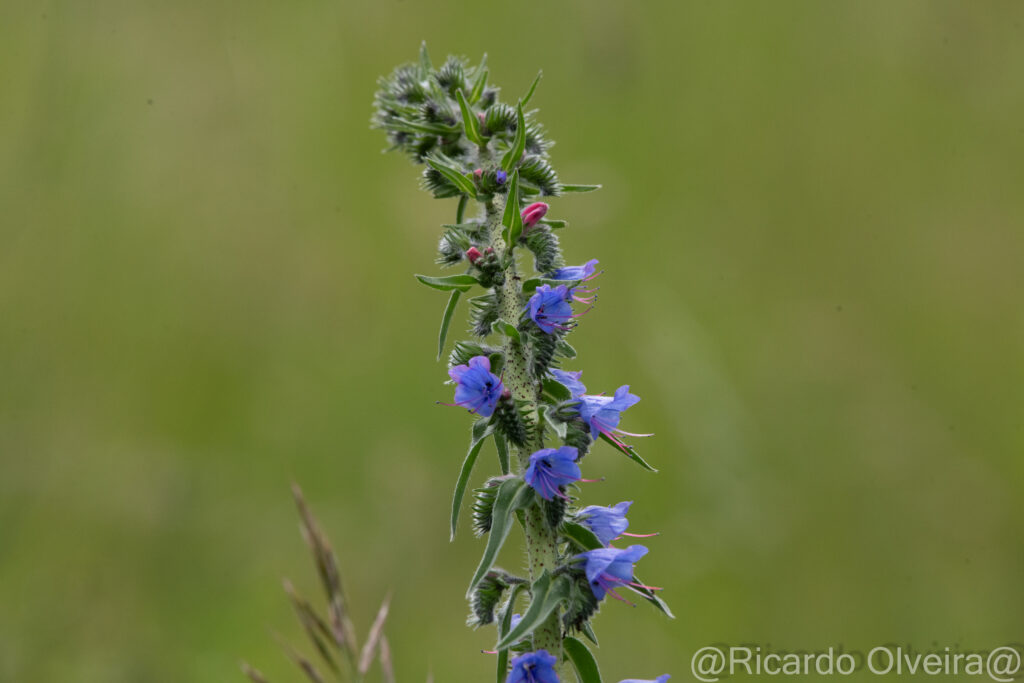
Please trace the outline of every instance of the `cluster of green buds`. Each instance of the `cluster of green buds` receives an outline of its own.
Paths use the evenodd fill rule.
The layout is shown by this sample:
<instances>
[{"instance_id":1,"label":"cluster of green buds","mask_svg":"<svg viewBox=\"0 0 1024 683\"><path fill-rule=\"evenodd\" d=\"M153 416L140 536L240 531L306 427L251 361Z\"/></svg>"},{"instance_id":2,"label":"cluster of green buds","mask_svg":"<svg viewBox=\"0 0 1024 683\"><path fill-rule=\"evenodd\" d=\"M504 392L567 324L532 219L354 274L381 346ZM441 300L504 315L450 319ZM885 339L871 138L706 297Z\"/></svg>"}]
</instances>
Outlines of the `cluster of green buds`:
<instances>
[{"instance_id":1,"label":"cluster of green buds","mask_svg":"<svg viewBox=\"0 0 1024 683\"><path fill-rule=\"evenodd\" d=\"M473 528L487 543L467 591L471 626L496 625L497 683L601 682L598 666L585 640L597 642L592 620L607 595L628 602L620 593L627 590L672 616L654 588L637 580L633 565L648 552L643 545L614 546L627 533L629 500L610 506L580 506L577 495L584 480L580 464L599 440L648 470L654 471L622 437L635 435L618 428L623 412L640 401L624 384L611 395L587 393L579 372L562 368L577 357L567 337L596 300L597 259L578 266L565 266L557 236L567 223L549 216L550 205L539 199L595 190L599 186L562 184L547 155L551 145L529 105L541 76L514 105L500 101L498 89L489 82L485 58L477 67L451 56L436 70L423 47L418 62L401 66L381 81L375 100L374 126L385 131L393 147L424 166L422 183L437 198L458 198L454 222L443 226L436 263L464 270L456 275L416 276L424 285L449 293L438 338L438 359L443 356L452 317L467 292L472 339L455 342L448 358L448 376L455 386L454 403L475 415L469 449L458 475L451 511L451 532L453 539L470 479L485 443L493 442L499 471L473 493ZM523 530L528 557L523 577L495 566L499 552L516 526ZM524 275L520 255L531 254L534 275Z\"/></svg>"}]
</instances>

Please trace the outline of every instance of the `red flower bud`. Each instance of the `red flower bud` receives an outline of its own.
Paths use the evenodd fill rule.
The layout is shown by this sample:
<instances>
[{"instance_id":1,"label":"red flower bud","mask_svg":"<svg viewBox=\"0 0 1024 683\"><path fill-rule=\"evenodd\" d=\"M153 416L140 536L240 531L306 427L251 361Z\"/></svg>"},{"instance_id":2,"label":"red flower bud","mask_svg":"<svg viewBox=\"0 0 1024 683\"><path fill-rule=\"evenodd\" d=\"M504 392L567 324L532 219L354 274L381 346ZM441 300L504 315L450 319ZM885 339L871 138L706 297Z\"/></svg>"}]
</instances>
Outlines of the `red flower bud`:
<instances>
[{"instance_id":1,"label":"red flower bud","mask_svg":"<svg viewBox=\"0 0 1024 683\"><path fill-rule=\"evenodd\" d=\"M481 168L478 168L473 171L473 175L479 180L482 177L483 171Z\"/></svg>"},{"instance_id":2,"label":"red flower bud","mask_svg":"<svg viewBox=\"0 0 1024 683\"><path fill-rule=\"evenodd\" d=\"M546 215L549 205L543 202L535 202L522 210L521 214L524 230L534 226Z\"/></svg>"},{"instance_id":3,"label":"red flower bud","mask_svg":"<svg viewBox=\"0 0 1024 683\"><path fill-rule=\"evenodd\" d=\"M481 252L475 247L471 247L471 248L467 250L465 254L468 260L474 265L482 256Z\"/></svg>"}]
</instances>

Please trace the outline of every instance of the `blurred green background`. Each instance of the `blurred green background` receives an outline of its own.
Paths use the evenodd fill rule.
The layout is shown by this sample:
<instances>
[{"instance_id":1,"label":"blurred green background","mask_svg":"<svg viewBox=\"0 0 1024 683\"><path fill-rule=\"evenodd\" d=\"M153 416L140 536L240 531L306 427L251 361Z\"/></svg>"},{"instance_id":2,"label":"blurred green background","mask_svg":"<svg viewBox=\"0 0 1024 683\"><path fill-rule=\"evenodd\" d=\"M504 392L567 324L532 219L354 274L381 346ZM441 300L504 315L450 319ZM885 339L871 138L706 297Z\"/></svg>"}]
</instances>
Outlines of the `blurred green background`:
<instances>
[{"instance_id":1,"label":"blurred green background","mask_svg":"<svg viewBox=\"0 0 1024 683\"><path fill-rule=\"evenodd\" d=\"M608 605L597 622L606 681L671 672L685 682L692 651L713 642L752 642L778 649L863 648L886 642L971 649L1024 640L1024 313L1024 4L1017 2L554 3L177 1L12 2L0 8L0 681L241 681L235 662L245 656L276 681L298 680L267 631L301 640L278 581L287 574L309 595L317 589L287 487L298 480L334 540L363 629L387 590L396 591L389 631L400 681L492 681L491 632L465 629L463 591L483 545L468 533L448 544L445 515L470 424L465 413L433 405L451 397L432 347L445 296L415 284L411 272L431 272L435 239L455 208L417 189L418 172L367 127L376 80L427 42L434 57L488 53L492 78L514 102L542 67L545 75L534 101L555 141L552 158L566 182L602 182L602 192L553 200L552 215L572 222L563 238L570 263L601 259L601 300L574 337L589 388L606 391L628 382L644 400L626 416L625 429L657 432L640 449L662 472L651 476L605 447L588 458L588 503L634 500L633 529L661 531L642 567L644 580L662 586L679 619L670 622L645 606Z\"/></svg>"}]
</instances>

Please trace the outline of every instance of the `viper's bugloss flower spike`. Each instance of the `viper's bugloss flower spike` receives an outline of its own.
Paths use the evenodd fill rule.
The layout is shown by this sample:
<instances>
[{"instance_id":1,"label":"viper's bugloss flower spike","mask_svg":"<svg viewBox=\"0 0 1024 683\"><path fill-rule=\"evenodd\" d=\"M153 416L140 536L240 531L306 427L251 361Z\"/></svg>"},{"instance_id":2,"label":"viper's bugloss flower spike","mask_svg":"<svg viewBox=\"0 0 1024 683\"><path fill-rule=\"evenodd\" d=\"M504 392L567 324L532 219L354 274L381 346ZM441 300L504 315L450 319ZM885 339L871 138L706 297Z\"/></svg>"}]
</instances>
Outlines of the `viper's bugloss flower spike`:
<instances>
[{"instance_id":1,"label":"viper's bugloss flower spike","mask_svg":"<svg viewBox=\"0 0 1024 683\"><path fill-rule=\"evenodd\" d=\"M626 516L633 501L625 501L609 507L595 506L589 506L582 509L577 515L577 520L590 529L597 537L603 545L607 546L616 538L623 534L629 526Z\"/></svg>"},{"instance_id":2,"label":"viper's bugloss flower spike","mask_svg":"<svg viewBox=\"0 0 1024 683\"><path fill-rule=\"evenodd\" d=\"M526 653L511 660L512 669L507 678L505 683L561 683L554 669L557 659L546 650L542 649L534 652Z\"/></svg>"},{"instance_id":3,"label":"viper's bugloss flower spike","mask_svg":"<svg viewBox=\"0 0 1024 683\"><path fill-rule=\"evenodd\" d=\"M578 457L578 450L568 445L557 449L549 448L538 450L530 456L529 463L524 476L525 481L545 500L551 500L556 496L566 498L560 487L582 480L582 474L576 461Z\"/></svg>"},{"instance_id":4,"label":"viper's bugloss flower spike","mask_svg":"<svg viewBox=\"0 0 1024 683\"><path fill-rule=\"evenodd\" d=\"M665 674L660 676L655 679L626 679L618 683L664 683L669 680L670 676L671 675Z\"/></svg>"},{"instance_id":5,"label":"viper's bugloss flower spike","mask_svg":"<svg viewBox=\"0 0 1024 683\"><path fill-rule=\"evenodd\" d=\"M455 405L461 406L484 417L491 416L505 388L500 378L490 372L490 362L487 356L477 356L470 359L468 365L460 365L453 367L449 370L449 375L456 384L455 399Z\"/></svg>"},{"instance_id":6,"label":"viper's bugloss flower spike","mask_svg":"<svg viewBox=\"0 0 1024 683\"><path fill-rule=\"evenodd\" d=\"M648 553L648 549L641 545L634 545L625 549L611 548L605 548L589 551L575 556L585 562L584 571L595 597L602 599L609 593L621 600L625 600L614 591L618 587L634 585L633 566L638 560Z\"/></svg>"},{"instance_id":7,"label":"viper's bugloss flower spike","mask_svg":"<svg viewBox=\"0 0 1024 683\"><path fill-rule=\"evenodd\" d=\"M536 202L531 204L521 211L521 216L523 224L523 230L525 231L534 226L545 216L549 208L549 204L542 202Z\"/></svg>"},{"instance_id":8,"label":"viper's bugloss flower spike","mask_svg":"<svg viewBox=\"0 0 1024 683\"><path fill-rule=\"evenodd\" d=\"M565 331L570 328L570 324L574 316L570 303L571 295L566 285L559 285L554 288L547 284L539 286L528 302L529 316L545 334L552 334L557 331Z\"/></svg>"},{"instance_id":9,"label":"viper's bugloss flower spike","mask_svg":"<svg viewBox=\"0 0 1024 683\"><path fill-rule=\"evenodd\" d=\"M592 259L585 264L578 266L566 266L553 271L547 275L548 279L568 281L588 281L600 275L604 271L596 272L596 265L600 262L596 259Z\"/></svg>"}]
</instances>

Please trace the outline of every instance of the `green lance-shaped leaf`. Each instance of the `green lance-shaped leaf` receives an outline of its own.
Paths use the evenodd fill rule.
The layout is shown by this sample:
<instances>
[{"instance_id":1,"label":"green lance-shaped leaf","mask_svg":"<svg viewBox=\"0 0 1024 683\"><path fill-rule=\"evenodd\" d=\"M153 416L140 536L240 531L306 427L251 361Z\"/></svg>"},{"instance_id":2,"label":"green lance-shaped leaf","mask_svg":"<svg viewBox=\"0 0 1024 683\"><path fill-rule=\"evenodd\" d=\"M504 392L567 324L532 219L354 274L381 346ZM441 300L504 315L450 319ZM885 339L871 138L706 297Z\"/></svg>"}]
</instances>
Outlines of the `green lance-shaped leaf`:
<instances>
[{"instance_id":1,"label":"green lance-shaped leaf","mask_svg":"<svg viewBox=\"0 0 1024 683\"><path fill-rule=\"evenodd\" d=\"M576 358L577 354L576 349L570 344L564 340L559 340L557 347L558 352L567 358L571 359Z\"/></svg>"},{"instance_id":2,"label":"green lance-shaped leaf","mask_svg":"<svg viewBox=\"0 0 1024 683\"><path fill-rule=\"evenodd\" d=\"M464 129L467 139L478 145L482 145L483 141L480 131L478 119L474 114L461 89L456 90L456 97L460 107Z\"/></svg>"},{"instance_id":3,"label":"green lance-shaped leaf","mask_svg":"<svg viewBox=\"0 0 1024 683\"><path fill-rule=\"evenodd\" d=\"M557 401L569 401L572 397L570 390L566 386L554 379L545 377L542 381L542 388L544 393L549 395Z\"/></svg>"},{"instance_id":4,"label":"green lance-shaped leaf","mask_svg":"<svg viewBox=\"0 0 1024 683\"><path fill-rule=\"evenodd\" d=\"M568 657L572 662L576 670L581 683L602 683L598 665L593 655L584 643L574 637L568 636L563 639L563 647Z\"/></svg>"},{"instance_id":5,"label":"green lance-shaped leaf","mask_svg":"<svg viewBox=\"0 0 1024 683\"><path fill-rule=\"evenodd\" d=\"M602 432L600 438L641 466L651 472L659 471L642 459L632 446L624 446L611 439Z\"/></svg>"},{"instance_id":6,"label":"green lance-shaped leaf","mask_svg":"<svg viewBox=\"0 0 1024 683\"><path fill-rule=\"evenodd\" d=\"M462 290L458 289L453 289L448 302L444 311L439 332L437 361L443 354L446 339L452 318L461 294Z\"/></svg>"},{"instance_id":7,"label":"green lance-shaped leaf","mask_svg":"<svg viewBox=\"0 0 1024 683\"><path fill-rule=\"evenodd\" d=\"M422 283L432 288L444 291L457 290L464 292L469 290L472 286L480 284L477 278L467 274L439 277L427 276L418 274L414 276Z\"/></svg>"},{"instance_id":8,"label":"green lance-shaped leaf","mask_svg":"<svg viewBox=\"0 0 1024 683\"><path fill-rule=\"evenodd\" d=\"M558 437L564 441L567 436L567 423L558 420L552 415L552 411L548 410L544 412L545 421L552 427Z\"/></svg>"},{"instance_id":9,"label":"green lance-shaped leaf","mask_svg":"<svg viewBox=\"0 0 1024 683\"><path fill-rule=\"evenodd\" d=\"M542 77L542 71L539 71L536 77L523 100L522 101L521 106L526 107L533 95Z\"/></svg>"},{"instance_id":10,"label":"green lance-shaped leaf","mask_svg":"<svg viewBox=\"0 0 1024 683\"><path fill-rule=\"evenodd\" d=\"M645 588L633 587L632 590L640 595L648 602L671 619L676 619L668 605L655 592ZM642 580L634 575L634 580L636 583L643 584Z\"/></svg>"},{"instance_id":11,"label":"green lance-shaped leaf","mask_svg":"<svg viewBox=\"0 0 1024 683\"><path fill-rule=\"evenodd\" d=\"M499 319L492 324L492 331L502 334L514 340L519 343L521 343L520 333L516 327L510 323L502 319Z\"/></svg>"},{"instance_id":12,"label":"green lance-shaped leaf","mask_svg":"<svg viewBox=\"0 0 1024 683\"><path fill-rule=\"evenodd\" d=\"M510 459L508 445L504 438L498 434L494 434L494 440L498 457L499 465L503 475L506 475L510 473Z\"/></svg>"},{"instance_id":13,"label":"green lance-shaped leaf","mask_svg":"<svg viewBox=\"0 0 1024 683\"><path fill-rule=\"evenodd\" d=\"M517 242L522 232L523 227L519 199L519 175L517 169L511 177L502 223L504 227L503 236L508 250L512 249Z\"/></svg>"},{"instance_id":14,"label":"green lance-shaped leaf","mask_svg":"<svg viewBox=\"0 0 1024 683\"><path fill-rule=\"evenodd\" d=\"M503 482L500 486L494 503L491 526L486 547L480 562L467 591L467 599L478 583L491 568L511 529L515 511L522 508L532 500L534 491L519 477Z\"/></svg>"},{"instance_id":15,"label":"green lance-shaped leaf","mask_svg":"<svg viewBox=\"0 0 1024 683\"><path fill-rule=\"evenodd\" d=\"M533 632L539 626L544 623L560 604L569 597L569 586L568 579L562 575L553 580L550 573L546 571L533 584L531 590L532 596L530 606L514 629L502 636L495 648L500 651Z\"/></svg>"},{"instance_id":16,"label":"green lance-shaped leaf","mask_svg":"<svg viewBox=\"0 0 1024 683\"><path fill-rule=\"evenodd\" d=\"M515 602L520 592L527 587L523 584L518 584L512 587L510 594L502 620L499 626L499 639L511 629L511 620L515 609ZM506 648L498 651L496 678L497 683L505 683L508 671L509 650Z\"/></svg>"},{"instance_id":17,"label":"green lance-shaped leaf","mask_svg":"<svg viewBox=\"0 0 1024 683\"><path fill-rule=\"evenodd\" d=\"M560 193L585 193L595 191L603 187L599 184L595 185L577 184L560 184L559 189Z\"/></svg>"},{"instance_id":18,"label":"green lance-shaped leaf","mask_svg":"<svg viewBox=\"0 0 1024 683\"><path fill-rule=\"evenodd\" d=\"M433 70L432 64L427 49L426 43L424 40L421 44L419 55L419 59L420 75L422 79L428 78L431 74Z\"/></svg>"},{"instance_id":19,"label":"green lance-shaped leaf","mask_svg":"<svg viewBox=\"0 0 1024 683\"><path fill-rule=\"evenodd\" d=\"M564 522L561 528L562 535L583 552L598 549L604 547L596 535L588 528L574 522Z\"/></svg>"},{"instance_id":20,"label":"green lance-shaped leaf","mask_svg":"<svg viewBox=\"0 0 1024 683\"><path fill-rule=\"evenodd\" d=\"M491 429L487 428L480 437L475 436L460 470L454 491L452 505L450 527L452 541L455 537L459 513L469 479L481 449L487 438L491 433Z\"/></svg>"},{"instance_id":21,"label":"green lance-shaped leaf","mask_svg":"<svg viewBox=\"0 0 1024 683\"><path fill-rule=\"evenodd\" d=\"M582 633L591 641L594 645L599 647L598 639L596 635L590 622L586 621L581 628Z\"/></svg>"},{"instance_id":22,"label":"green lance-shaped leaf","mask_svg":"<svg viewBox=\"0 0 1024 683\"><path fill-rule=\"evenodd\" d=\"M471 197L476 197L476 191L473 182L465 175L457 169L444 163L435 157L427 157L426 160L429 165L440 173L451 182L464 194Z\"/></svg>"},{"instance_id":23,"label":"green lance-shaped leaf","mask_svg":"<svg viewBox=\"0 0 1024 683\"><path fill-rule=\"evenodd\" d=\"M568 223L564 220L552 219L542 219L540 222L546 225L553 230L562 229L566 227Z\"/></svg>"},{"instance_id":24,"label":"green lance-shaped leaf","mask_svg":"<svg viewBox=\"0 0 1024 683\"><path fill-rule=\"evenodd\" d=\"M463 223L465 211L468 205L469 197L465 195L461 195L457 206L456 215L456 224L461 224Z\"/></svg>"},{"instance_id":25,"label":"green lance-shaped leaf","mask_svg":"<svg viewBox=\"0 0 1024 683\"><path fill-rule=\"evenodd\" d=\"M469 99L469 104L474 104L479 101L482 96L487 83L488 75L488 71L485 67L486 61L486 54L477 69L477 73L475 77Z\"/></svg>"},{"instance_id":26,"label":"green lance-shaped leaf","mask_svg":"<svg viewBox=\"0 0 1024 683\"><path fill-rule=\"evenodd\" d=\"M517 106L517 130L512 145L502 158L502 167L506 172L510 172L514 166L518 163L524 153L526 140L526 129L525 118L523 112L523 105L521 101Z\"/></svg>"}]
</instances>

